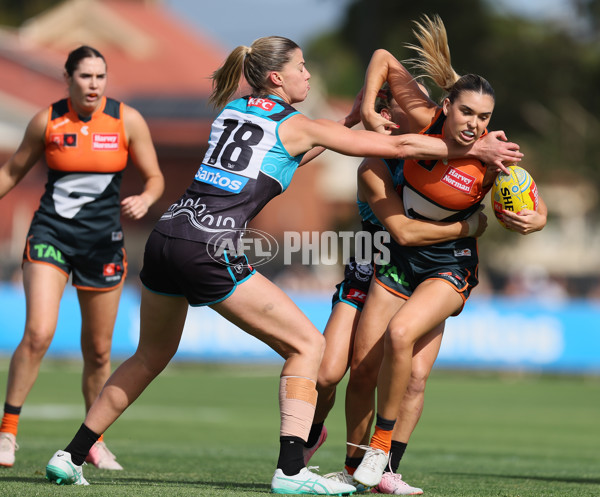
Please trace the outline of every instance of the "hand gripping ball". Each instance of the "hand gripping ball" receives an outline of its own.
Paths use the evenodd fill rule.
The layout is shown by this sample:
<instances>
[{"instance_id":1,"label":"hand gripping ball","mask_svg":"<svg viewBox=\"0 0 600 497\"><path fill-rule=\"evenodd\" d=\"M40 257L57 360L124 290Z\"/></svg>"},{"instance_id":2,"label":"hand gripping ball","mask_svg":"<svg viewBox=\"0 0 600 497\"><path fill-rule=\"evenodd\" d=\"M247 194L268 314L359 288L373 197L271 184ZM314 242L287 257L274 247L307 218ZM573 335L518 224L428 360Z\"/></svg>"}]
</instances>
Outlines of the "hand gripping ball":
<instances>
[{"instance_id":1,"label":"hand gripping ball","mask_svg":"<svg viewBox=\"0 0 600 497\"><path fill-rule=\"evenodd\" d=\"M524 209L537 210L538 204L538 193L536 185L531 175L524 169L516 165L512 165L508 167L510 174L500 172L496 178L492 187L491 192L492 205L494 213L499 223L504 227L510 229L503 223L502 210L509 210L517 213Z\"/></svg>"}]
</instances>

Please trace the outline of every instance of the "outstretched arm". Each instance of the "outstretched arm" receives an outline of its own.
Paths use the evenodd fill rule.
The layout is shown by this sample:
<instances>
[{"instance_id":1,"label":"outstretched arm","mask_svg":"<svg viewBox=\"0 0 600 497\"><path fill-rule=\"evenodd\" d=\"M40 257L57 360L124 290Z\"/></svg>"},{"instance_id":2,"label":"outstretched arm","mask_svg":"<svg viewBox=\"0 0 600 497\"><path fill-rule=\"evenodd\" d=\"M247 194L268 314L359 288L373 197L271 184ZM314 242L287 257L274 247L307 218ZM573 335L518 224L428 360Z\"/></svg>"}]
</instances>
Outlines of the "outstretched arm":
<instances>
[{"instance_id":1,"label":"outstretched arm","mask_svg":"<svg viewBox=\"0 0 600 497\"><path fill-rule=\"evenodd\" d=\"M386 119L375 111L375 100L380 89L384 82L388 81L394 97L409 119L409 127L413 132L417 132L426 127L434 116L438 106L423 92L414 78L402 64L389 52L383 49L378 49L373 54L366 73L365 78L363 101L361 105L361 115L365 128L385 134L390 134L392 129L398 126L394 123ZM450 158L465 157L474 157L487 164L491 164L498 170L507 172L505 163L516 162L520 161L523 155L519 150L519 145L507 141L506 135L501 131L496 131L479 140L469 148L463 147L462 152L460 147L448 142Z\"/></svg>"},{"instance_id":2,"label":"outstretched arm","mask_svg":"<svg viewBox=\"0 0 600 497\"><path fill-rule=\"evenodd\" d=\"M280 137L286 149L293 156L304 153L316 146L321 146L345 155L361 157L408 158L421 160L450 159L465 157L475 157L487 163L493 163L505 161L517 162L522 155L518 150L518 145L496 139L478 140L469 147L461 146L450 139L444 139L418 134L405 134L394 136L389 136L365 130L352 130L334 121L323 119L312 120L299 114L290 118L280 126Z\"/></svg>"},{"instance_id":3,"label":"outstretched arm","mask_svg":"<svg viewBox=\"0 0 600 497\"><path fill-rule=\"evenodd\" d=\"M360 107L363 95L363 88L361 88L354 101L353 106L348 115L337 122L345 127L350 128L361 122L360 115ZM326 150L325 147L317 146L307 152L300 163L299 167L304 165L318 156Z\"/></svg>"}]
</instances>

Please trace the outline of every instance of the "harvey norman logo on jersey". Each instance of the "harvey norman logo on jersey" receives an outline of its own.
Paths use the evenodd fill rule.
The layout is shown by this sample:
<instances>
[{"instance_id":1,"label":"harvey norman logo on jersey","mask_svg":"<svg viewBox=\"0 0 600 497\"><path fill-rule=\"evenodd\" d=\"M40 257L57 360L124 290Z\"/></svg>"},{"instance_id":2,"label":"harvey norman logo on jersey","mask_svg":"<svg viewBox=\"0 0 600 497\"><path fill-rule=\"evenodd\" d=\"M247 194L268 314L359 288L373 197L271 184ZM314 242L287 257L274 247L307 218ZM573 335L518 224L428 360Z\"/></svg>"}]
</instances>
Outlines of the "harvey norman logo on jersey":
<instances>
[{"instance_id":1,"label":"harvey norman logo on jersey","mask_svg":"<svg viewBox=\"0 0 600 497\"><path fill-rule=\"evenodd\" d=\"M92 150L110 151L119 149L119 133L92 133Z\"/></svg>"},{"instance_id":2,"label":"harvey norman logo on jersey","mask_svg":"<svg viewBox=\"0 0 600 497\"><path fill-rule=\"evenodd\" d=\"M469 193L475 183L475 178L472 176L458 169L451 167L449 167L440 181L452 187L465 193Z\"/></svg>"},{"instance_id":3,"label":"harvey norman logo on jersey","mask_svg":"<svg viewBox=\"0 0 600 497\"><path fill-rule=\"evenodd\" d=\"M238 194L248 182L248 178L202 164L199 168L195 176L195 180L212 185L223 190Z\"/></svg>"}]
</instances>

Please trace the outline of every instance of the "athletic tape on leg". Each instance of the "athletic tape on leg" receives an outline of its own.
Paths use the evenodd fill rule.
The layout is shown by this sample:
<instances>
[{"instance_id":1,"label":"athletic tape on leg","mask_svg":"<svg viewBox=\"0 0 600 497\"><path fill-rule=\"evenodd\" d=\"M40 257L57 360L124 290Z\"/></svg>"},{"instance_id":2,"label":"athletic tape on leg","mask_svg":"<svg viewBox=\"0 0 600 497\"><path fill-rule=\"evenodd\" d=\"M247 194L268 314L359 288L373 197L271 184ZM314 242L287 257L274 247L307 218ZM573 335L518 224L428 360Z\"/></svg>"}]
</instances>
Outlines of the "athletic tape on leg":
<instances>
[{"instance_id":1,"label":"athletic tape on leg","mask_svg":"<svg viewBox=\"0 0 600 497\"><path fill-rule=\"evenodd\" d=\"M307 378L285 376L280 379L279 401L280 405L281 425L280 436L289 436L298 437L305 441L307 440L313 420L317 398L316 382Z\"/></svg>"}]
</instances>

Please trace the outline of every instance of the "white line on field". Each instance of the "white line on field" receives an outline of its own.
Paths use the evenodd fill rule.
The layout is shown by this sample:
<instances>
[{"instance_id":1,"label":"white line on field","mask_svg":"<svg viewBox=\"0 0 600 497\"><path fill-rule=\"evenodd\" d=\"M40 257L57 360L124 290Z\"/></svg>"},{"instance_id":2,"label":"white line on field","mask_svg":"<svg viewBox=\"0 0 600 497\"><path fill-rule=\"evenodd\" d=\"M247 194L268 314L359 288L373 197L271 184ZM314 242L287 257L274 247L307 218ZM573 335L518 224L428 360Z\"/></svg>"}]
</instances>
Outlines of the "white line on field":
<instances>
[{"instance_id":1,"label":"white line on field","mask_svg":"<svg viewBox=\"0 0 600 497\"><path fill-rule=\"evenodd\" d=\"M185 421L190 420L194 421L220 423L234 419L236 414L230 409L207 407L170 407L154 405L130 406L120 419L147 421L166 419L173 421ZM26 405L20 417L26 419L53 420L83 420L85 412L83 405L57 404L39 404L35 405Z\"/></svg>"}]
</instances>

